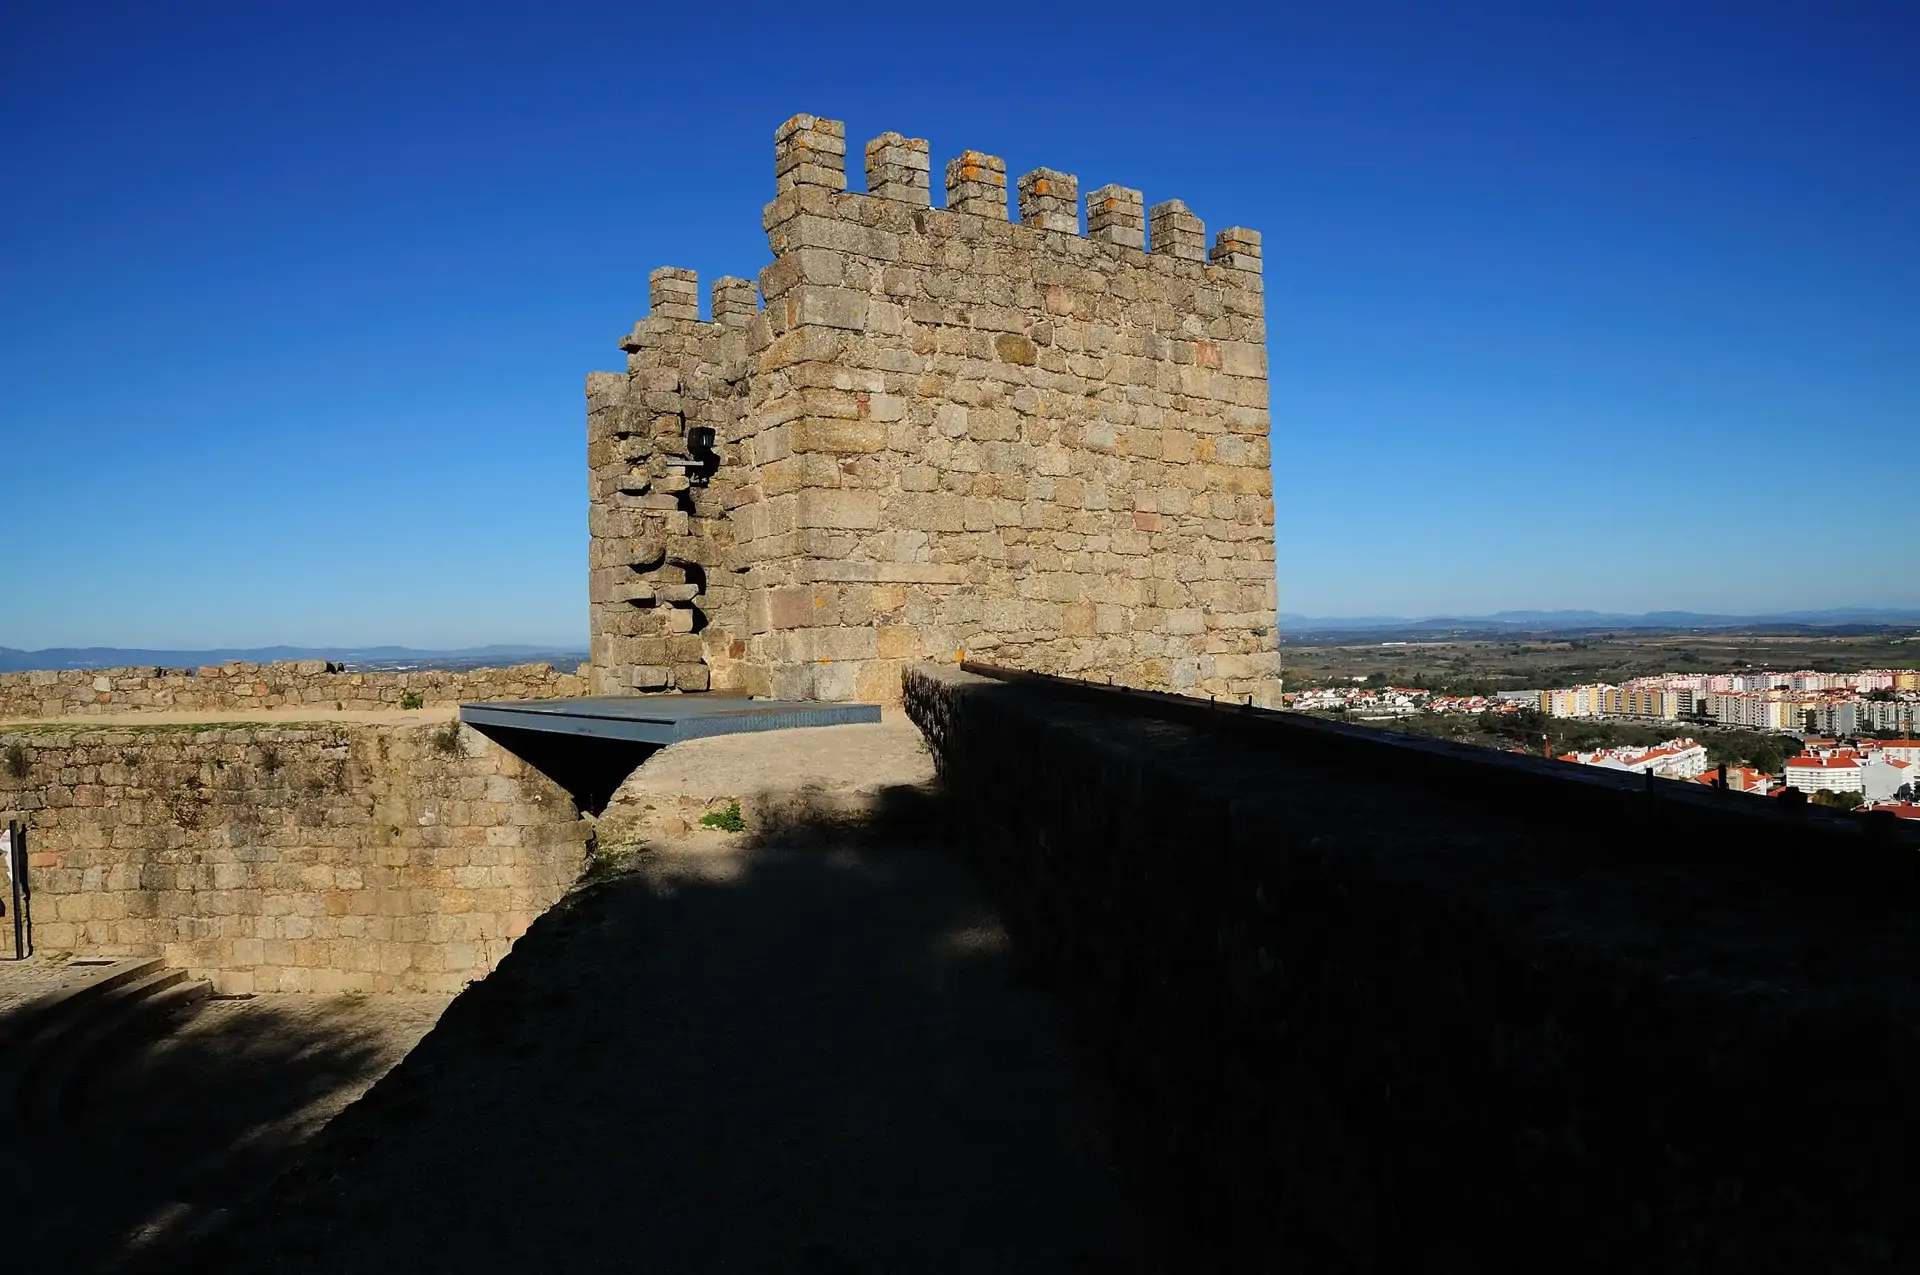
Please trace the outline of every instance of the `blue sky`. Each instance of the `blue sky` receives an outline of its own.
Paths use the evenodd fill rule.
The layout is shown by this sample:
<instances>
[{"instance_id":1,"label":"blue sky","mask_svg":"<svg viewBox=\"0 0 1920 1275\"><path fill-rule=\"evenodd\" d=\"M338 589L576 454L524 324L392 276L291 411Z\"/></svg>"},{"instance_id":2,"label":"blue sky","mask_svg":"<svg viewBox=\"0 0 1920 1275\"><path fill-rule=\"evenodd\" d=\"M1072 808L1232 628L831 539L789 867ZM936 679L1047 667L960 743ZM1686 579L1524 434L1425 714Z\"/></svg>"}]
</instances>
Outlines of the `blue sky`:
<instances>
[{"instance_id":1,"label":"blue sky","mask_svg":"<svg viewBox=\"0 0 1920 1275\"><path fill-rule=\"evenodd\" d=\"M1749 610L1920 603L1911 532L1920 408L1920 9L1910 4L1373 4L1206 8L872 6L258 5L11 5L0 20L0 590L0 646L583 642L586 629L583 374L621 366L614 342L644 310L647 271L662 263L751 276L769 259L758 211L772 193L771 130L797 110L845 119L855 143L888 129L931 138L936 167L966 146L1004 155L1013 174L1043 165L1185 201L1213 227L1247 224L1265 233L1281 609L1323 615L1545 608Z\"/></svg>"}]
</instances>

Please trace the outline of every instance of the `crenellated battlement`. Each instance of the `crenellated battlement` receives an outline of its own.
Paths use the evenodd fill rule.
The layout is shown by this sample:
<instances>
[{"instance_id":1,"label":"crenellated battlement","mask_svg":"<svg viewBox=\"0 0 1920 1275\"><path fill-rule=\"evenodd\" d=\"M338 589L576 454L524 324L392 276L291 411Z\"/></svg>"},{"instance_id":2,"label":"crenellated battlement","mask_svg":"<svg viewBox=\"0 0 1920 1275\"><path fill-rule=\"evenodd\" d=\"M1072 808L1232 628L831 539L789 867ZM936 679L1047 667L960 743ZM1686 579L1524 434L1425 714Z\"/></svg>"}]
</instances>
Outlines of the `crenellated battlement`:
<instances>
[{"instance_id":1,"label":"crenellated battlement","mask_svg":"<svg viewBox=\"0 0 1920 1275\"><path fill-rule=\"evenodd\" d=\"M649 313L622 342L628 371L589 380L594 691L714 688L783 698L895 700L907 661L968 650L1003 664L1209 696L1271 702L1278 693L1261 236L1235 225L1208 242L1203 222L1178 198L1148 206L1141 190L1106 183L1085 194L1075 174L1036 167L1009 185L1003 158L969 149L944 164L944 206L934 207L929 142L887 131L863 147L865 191L849 190L843 123L797 114L775 130L775 193L762 212L772 258L757 277L716 279L703 322L694 271L665 266L649 276Z\"/></svg>"},{"instance_id":2,"label":"crenellated battlement","mask_svg":"<svg viewBox=\"0 0 1920 1275\"><path fill-rule=\"evenodd\" d=\"M1259 235L1240 226L1221 234L1209 249L1202 220L1180 199L1165 200L1147 211L1141 191L1109 183L1086 195L1086 239L1147 252L1169 260L1200 262L1257 276L1260 272ZM858 220L860 193L847 190L844 123L810 115L796 115L775 130L776 205L769 205L769 230L779 218L779 197L806 188L856 201L846 206L848 218ZM866 196L925 209L931 206L929 145L926 140L887 131L866 144ZM967 149L945 165L945 204L941 211L1008 222L1007 169L1004 159L981 151ZM1020 176L1014 184L1016 224L1076 236L1080 235L1080 183L1076 175L1041 167Z\"/></svg>"}]
</instances>

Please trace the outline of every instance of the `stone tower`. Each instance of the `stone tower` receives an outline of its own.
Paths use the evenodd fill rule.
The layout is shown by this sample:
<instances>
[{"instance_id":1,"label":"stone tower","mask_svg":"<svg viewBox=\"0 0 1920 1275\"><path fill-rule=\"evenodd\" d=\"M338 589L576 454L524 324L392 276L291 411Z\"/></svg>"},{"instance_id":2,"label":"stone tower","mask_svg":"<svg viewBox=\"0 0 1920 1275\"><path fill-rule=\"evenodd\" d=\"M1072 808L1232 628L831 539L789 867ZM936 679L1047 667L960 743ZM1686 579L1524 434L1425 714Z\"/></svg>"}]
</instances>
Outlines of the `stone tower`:
<instances>
[{"instance_id":1,"label":"stone tower","mask_svg":"<svg viewBox=\"0 0 1920 1275\"><path fill-rule=\"evenodd\" d=\"M774 258L758 278L714 281L709 320L701 321L694 273L666 267L651 274L650 312L623 341L628 371L588 376L593 675L596 693L710 689L800 699L897 701L903 664L962 653L1011 667L1263 704L1277 699L1278 665L1260 235L1238 227L1219 232L1209 253L1201 220L1175 199L1146 210L1141 192L1110 184L1088 194L1083 236L1077 178L1042 168L1016 182L1017 221L1009 219L1005 162L970 150L945 165L946 207L931 208L928 143L888 132L865 147L866 194L847 191L844 125L801 114L776 130L774 198L762 215Z\"/></svg>"}]
</instances>

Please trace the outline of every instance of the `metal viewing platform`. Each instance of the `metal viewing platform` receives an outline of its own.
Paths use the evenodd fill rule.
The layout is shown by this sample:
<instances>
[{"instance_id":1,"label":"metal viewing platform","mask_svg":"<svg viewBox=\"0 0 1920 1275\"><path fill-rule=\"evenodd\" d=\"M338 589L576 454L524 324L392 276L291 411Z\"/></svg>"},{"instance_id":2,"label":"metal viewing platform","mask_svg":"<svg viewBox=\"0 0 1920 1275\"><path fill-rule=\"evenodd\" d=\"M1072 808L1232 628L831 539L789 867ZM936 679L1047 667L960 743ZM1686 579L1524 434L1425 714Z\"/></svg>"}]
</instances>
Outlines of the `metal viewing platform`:
<instances>
[{"instance_id":1,"label":"metal viewing platform","mask_svg":"<svg viewBox=\"0 0 1920 1275\"><path fill-rule=\"evenodd\" d=\"M694 693L689 694L594 697L467 704L460 707L460 720L469 726L502 728L655 744L667 744L710 736L806 727L879 722L882 714L878 705L764 700Z\"/></svg>"}]
</instances>

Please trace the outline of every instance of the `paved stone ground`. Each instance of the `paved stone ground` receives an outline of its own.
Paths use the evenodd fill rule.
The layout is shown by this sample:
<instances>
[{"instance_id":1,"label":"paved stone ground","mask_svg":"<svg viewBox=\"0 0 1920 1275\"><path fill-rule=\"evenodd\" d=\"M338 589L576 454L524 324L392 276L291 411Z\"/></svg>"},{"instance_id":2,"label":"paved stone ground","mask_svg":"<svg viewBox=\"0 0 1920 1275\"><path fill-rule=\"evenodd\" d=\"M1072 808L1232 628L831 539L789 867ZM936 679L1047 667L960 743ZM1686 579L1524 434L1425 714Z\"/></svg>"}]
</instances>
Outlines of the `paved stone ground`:
<instances>
[{"instance_id":1,"label":"paved stone ground","mask_svg":"<svg viewBox=\"0 0 1920 1275\"><path fill-rule=\"evenodd\" d=\"M541 918L489 979L468 989L413 1055L323 1132L297 1168L217 1235L173 1254L165 1269L200 1272L549 1271L776 1272L1121 1272L1134 1269L1131 1222L1106 1152L1080 1096L1049 995L1029 985L996 917L927 824L871 824L806 848L710 835L631 857ZM755 737L762 752L793 743L785 734Z\"/></svg>"},{"instance_id":2,"label":"paved stone ground","mask_svg":"<svg viewBox=\"0 0 1920 1275\"><path fill-rule=\"evenodd\" d=\"M158 1241L218 1221L284 1169L305 1141L391 1068L429 1031L451 998L445 995L331 996L291 994L204 1002L182 1011L169 1034L115 1050L78 1076L66 1120L50 1135L24 1147L12 1130L0 1129L0 1158L26 1161L8 1203L3 1252L6 1268L79 1271L117 1268Z\"/></svg>"}]
</instances>

